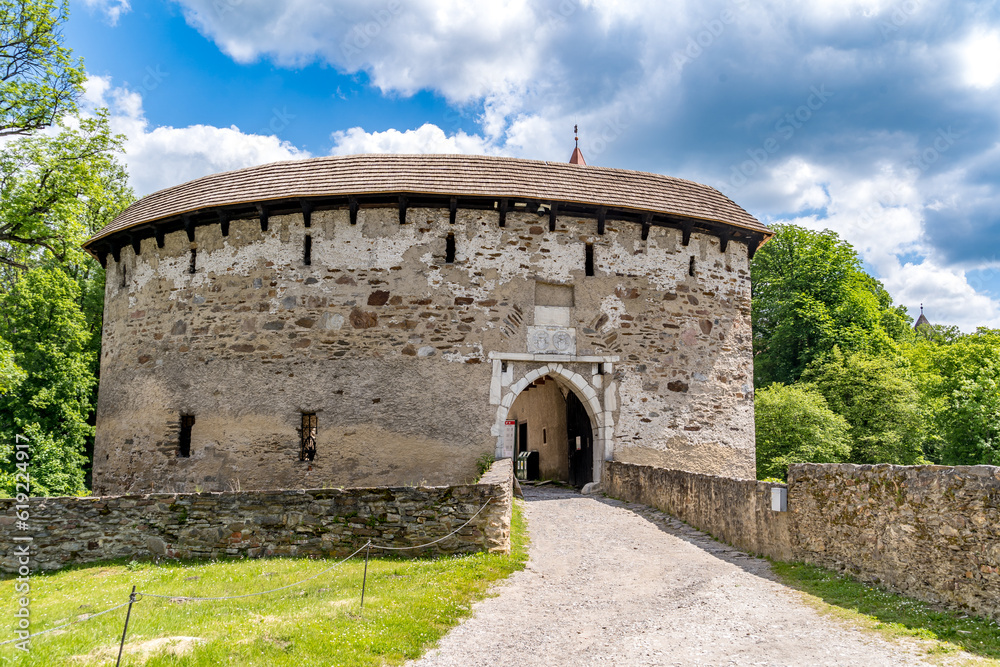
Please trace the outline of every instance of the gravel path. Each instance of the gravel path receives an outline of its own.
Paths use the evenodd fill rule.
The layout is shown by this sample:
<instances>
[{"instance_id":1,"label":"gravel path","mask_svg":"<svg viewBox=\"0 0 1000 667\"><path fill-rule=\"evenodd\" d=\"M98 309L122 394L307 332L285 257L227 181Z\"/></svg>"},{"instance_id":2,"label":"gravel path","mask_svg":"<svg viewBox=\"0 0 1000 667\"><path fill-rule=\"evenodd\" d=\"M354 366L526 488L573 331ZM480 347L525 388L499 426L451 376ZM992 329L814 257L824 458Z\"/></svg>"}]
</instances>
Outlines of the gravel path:
<instances>
[{"instance_id":1,"label":"gravel path","mask_svg":"<svg viewBox=\"0 0 1000 667\"><path fill-rule=\"evenodd\" d=\"M915 646L891 642L818 615L796 592L775 582L766 561L750 557L649 508L558 489L525 487L525 509L531 538L530 557L526 570L516 573L497 589L498 595L476 604L472 616L447 635L436 649L409 665L430 666L519 665L924 665Z\"/></svg>"}]
</instances>

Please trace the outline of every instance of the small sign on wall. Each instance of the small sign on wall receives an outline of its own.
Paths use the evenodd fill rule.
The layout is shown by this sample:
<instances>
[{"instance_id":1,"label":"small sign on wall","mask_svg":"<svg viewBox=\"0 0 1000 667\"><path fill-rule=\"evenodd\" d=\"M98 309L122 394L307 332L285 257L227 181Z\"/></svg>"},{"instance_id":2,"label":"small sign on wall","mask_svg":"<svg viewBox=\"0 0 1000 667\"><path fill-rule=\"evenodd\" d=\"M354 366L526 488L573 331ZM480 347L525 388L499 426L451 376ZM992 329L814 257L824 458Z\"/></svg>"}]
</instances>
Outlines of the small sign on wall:
<instances>
[{"instance_id":1,"label":"small sign on wall","mask_svg":"<svg viewBox=\"0 0 1000 667\"><path fill-rule=\"evenodd\" d=\"M515 446L516 428L517 422L514 420L505 420L503 435L502 458L512 458Z\"/></svg>"}]
</instances>

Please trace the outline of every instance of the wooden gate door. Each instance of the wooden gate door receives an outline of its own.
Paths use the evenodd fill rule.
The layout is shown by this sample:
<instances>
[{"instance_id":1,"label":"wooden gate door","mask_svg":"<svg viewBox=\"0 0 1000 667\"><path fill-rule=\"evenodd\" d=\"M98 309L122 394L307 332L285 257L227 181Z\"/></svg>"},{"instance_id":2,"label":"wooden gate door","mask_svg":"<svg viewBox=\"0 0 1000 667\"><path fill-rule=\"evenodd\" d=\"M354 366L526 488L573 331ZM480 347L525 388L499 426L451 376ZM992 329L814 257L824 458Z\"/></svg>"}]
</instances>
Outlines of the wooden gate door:
<instances>
[{"instance_id":1,"label":"wooden gate door","mask_svg":"<svg viewBox=\"0 0 1000 667\"><path fill-rule=\"evenodd\" d=\"M585 408L574 392L570 391L567 397L567 427L569 455L570 482L579 489L593 480L593 431L590 420Z\"/></svg>"}]
</instances>

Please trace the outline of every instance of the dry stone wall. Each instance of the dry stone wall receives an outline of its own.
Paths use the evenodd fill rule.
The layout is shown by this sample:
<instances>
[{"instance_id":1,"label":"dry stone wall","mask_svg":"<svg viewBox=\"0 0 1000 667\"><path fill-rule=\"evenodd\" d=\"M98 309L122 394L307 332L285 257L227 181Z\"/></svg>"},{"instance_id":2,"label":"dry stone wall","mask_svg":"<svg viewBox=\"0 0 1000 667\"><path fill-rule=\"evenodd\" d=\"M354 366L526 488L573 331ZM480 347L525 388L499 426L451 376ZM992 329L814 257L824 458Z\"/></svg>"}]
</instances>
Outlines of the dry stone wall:
<instances>
[{"instance_id":1,"label":"dry stone wall","mask_svg":"<svg viewBox=\"0 0 1000 667\"><path fill-rule=\"evenodd\" d=\"M654 507L745 551L781 560L793 560L789 513L771 511L771 489L786 486L781 484L700 474L676 470L611 462L606 464L603 485L605 493L613 497Z\"/></svg>"},{"instance_id":2,"label":"dry stone wall","mask_svg":"<svg viewBox=\"0 0 1000 667\"><path fill-rule=\"evenodd\" d=\"M452 484L473 478L478 456L497 451L497 404L490 395L502 363L489 355L527 353L528 328L535 324L535 291L538 284L573 286L570 326L576 329L576 355L617 359L612 376L597 384L606 434L598 461L609 458L736 476L750 476L754 467L749 272L746 244L731 241L723 254L718 238L695 233L684 247L679 230L653 227L644 241L638 224L608 220L604 235L597 234L597 221L560 216L550 232L547 217L514 210L501 228L496 211L459 210L453 225L447 209L410 208L402 225L396 208L361 208L353 226L347 210L313 211L309 228L300 214L271 217L265 232L257 219L229 221L227 237L219 225L198 226L192 243L183 230L167 234L161 249L154 238L142 239L138 256L128 244L108 263L102 363L93 477L95 494L411 484ZM298 461L301 413L317 413L318 427L316 460ZM178 456L182 415L194 415L189 458ZM543 363L512 361L510 384ZM566 360L564 366L590 379L599 365ZM593 246L594 276L585 276L586 245ZM455 260L447 263L448 234L454 238ZM309 236L310 263L303 250Z\"/></svg>"},{"instance_id":3,"label":"dry stone wall","mask_svg":"<svg viewBox=\"0 0 1000 667\"><path fill-rule=\"evenodd\" d=\"M965 607L1000 619L1000 468L987 466L952 467L876 465L872 466L803 464L791 466L789 473L789 513L793 524L792 541L797 559L841 570L864 580L876 581L907 595L956 607Z\"/></svg>"},{"instance_id":4,"label":"dry stone wall","mask_svg":"<svg viewBox=\"0 0 1000 667\"><path fill-rule=\"evenodd\" d=\"M771 488L786 486L612 462L607 464L603 484L608 495L657 507L739 548L778 559L802 561L842 571L861 580L876 582L911 597L1000 619L1000 468L987 466L960 467L827 464L798 464L790 466L787 487L787 512L771 511Z\"/></svg>"},{"instance_id":5,"label":"dry stone wall","mask_svg":"<svg viewBox=\"0 0 1000 667\"><path fill-rule=\"evenodd\" d=\"M0 501L0 569L15 573L20 565L16 547L29 544L32 571L58 569L67 565L119 558L225 558L279 556L345 557L370 541L375 545L407 547L433 542L472 521L452 537L425 548L391 552L402 557L483 552L509 553L512 504L512 468L510 460L496 462L477 484L445 487L398 487L159 494L100 497L51 497L30 499L31 524L41 528L29 533L15 530L12 498ZM32 537L31 542L14 541L13 537Z\"/></svg>"}]
</instances>

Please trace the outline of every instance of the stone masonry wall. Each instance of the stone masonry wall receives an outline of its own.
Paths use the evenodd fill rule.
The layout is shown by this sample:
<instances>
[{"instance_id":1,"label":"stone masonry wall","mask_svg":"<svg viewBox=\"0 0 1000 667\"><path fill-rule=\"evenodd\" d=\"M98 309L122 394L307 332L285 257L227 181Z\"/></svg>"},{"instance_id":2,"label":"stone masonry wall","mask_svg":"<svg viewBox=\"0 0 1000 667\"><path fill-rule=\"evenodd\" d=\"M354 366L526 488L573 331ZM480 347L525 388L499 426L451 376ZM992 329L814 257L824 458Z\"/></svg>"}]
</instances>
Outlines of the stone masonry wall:
<instances>
[{"instance_id":1,"label":"stone masonry wall","mask_svg":"<svg viewBox=\"0 0 1000 667\"><path fill-rule=\"evenodd\" d=\"M771 488L785 485L691 473L682 471L614 462L608 462L602 486L608 496L655 507L744 551L781 560L791 560L793 556L789 513L771 512Z\"/></svg>"},{"instance_id":2,"label":"stone masonry wall","mask_svg":"<svg viewBox=\"0 0 1000 667\"><path fill-rule=\"evenodd\" d=\"M746 245L732 241L723 254L717 238L695 233L684 247L678 230L654 227L644 242L639 225L609 220L602 236L595 221L561 216L550 233L547 217L514 210L501 228L495 211L459 210L455 224L449 224L449 210L411 208L403 225L396 208L363 208L352 226L347 210L313 211L309 229L300 214L271 217L265 233L257 220L232 220L226 237L219 225L197 226L193 244L182 230L166 235L163 249L151 238L142 241L139 255L125 245L117 262L109 257L93 480L96 494L456 483L474 478L476 458L497 448L497 405L491 405L491 384L500 362L490 362L489 353L526 353L537 283L574 286L571 326L577 330L577 354L618 357L601 397L614 434L603 457L732 476L750 476L754 467L749 272ZM313 462L298 462L300 419L304 411L318 414L317 456ZM177 456L181 414L195 415L190 458ZM595 276L584 276L586 244L593 244ZM596 364L566 361L566 368L589 376ZM512 383L533 367L529 362L511 363ZM445 263L447 234L455 235L455 262ZM311 264L304 262L304 238L311 237Z\"/></svg>"},{"instance_id":3,"label":"stone masonry wall","mask_svg":"<svg viewBox=\"0 0 1000 667\"><path fill-rule=\"evenodd\" d=\"M14 530L12 499L0 499L0 549L0 568L9 573L18 571L17 547L30 544L32 570L53 570L72 564L119 558L204 558L290 556L345 557L370 540L376 545L411 546L427 543L453 532L489 502L485 509L454 536L428 548L391 552L404 557L483 552L509 553L512 504L512 468L510 459L496 462L477 484L446 487L398 487L164 494L99 497L51 497L30 499L31 525L39 528L29 533ZM13 541L13 536L32 536L31 543Z\"/></svg>"},{"instance_id":4,"label":"stone masonry wall","mask_svg":"<svg viewBox=\"0 0 1000 667\"><path fill-rule=\"evenodd\" d=\"M606 465L603 487L610 496L657 507L739 548L783 560L801 561L839 570L861 580L880 583L890 589L915 598L1000 619L1000 468L985 466L964 467L825 464L797 464L789 467L787 513L770 510L770 488L785 486L611 462Z\"/></svg>"},{"instance_id":5,"label":"stone masonry wall","mask_svg":"<svg viewBox=\"0 0 1000 667\"><path fill-rule=\"evenodd\" d=\"M964 467L868 465L802 464L789 467L789 514L795 529L791 533L796 559L843 571L863 580L876 581L907 595L953 607L963 607L1000 619L1000 468L987 466Z\"/></svg>"}]
</instances>

